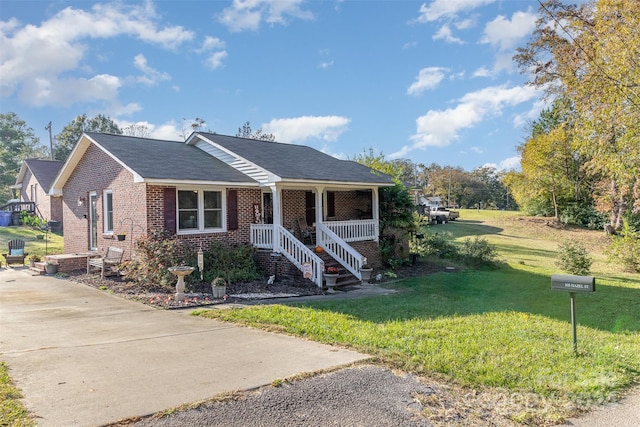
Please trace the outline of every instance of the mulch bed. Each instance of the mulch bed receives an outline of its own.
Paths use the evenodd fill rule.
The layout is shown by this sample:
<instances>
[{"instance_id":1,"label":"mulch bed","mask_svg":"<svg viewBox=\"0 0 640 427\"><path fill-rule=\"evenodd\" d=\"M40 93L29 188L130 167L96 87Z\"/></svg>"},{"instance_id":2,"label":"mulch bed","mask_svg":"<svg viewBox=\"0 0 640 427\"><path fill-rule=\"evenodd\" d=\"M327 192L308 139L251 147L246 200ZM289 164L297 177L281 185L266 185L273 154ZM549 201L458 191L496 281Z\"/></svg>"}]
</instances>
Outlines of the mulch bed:
<instances>
[{"instance_id":1,"label":"mulch bed","mask_svg":"<svg viewBox=\"0 0 640 427\"><path fill-rule=\"evenodd\" d=\"M288 278L283 278L272 284L267 284L267 278L250 282L234 283L227 287L227 293L224 298L216 299L212 297L211 286L209 282L200 282L187 285L185 292L186 297L185 301L175 301L174 294L175 288L156 286L144 286L128 280L122 276L114 276L103 279L97 274L89 275L79 272L69 274L68 279L80 283L161 309L171 309L190 308L232 303L245 303L249 301L262 300L300 296L323 295L327 293L307 280L295 280ZM379 280L371 280L375 283L381 283L394 279L421 276L443 270L442 266L419 261L416 265L404 266L397 269L390 275L382 271L375 271L374 276L378 276ZM342 287L340 291L348 292L353 287Z\"/></svg>"}]
</instances>

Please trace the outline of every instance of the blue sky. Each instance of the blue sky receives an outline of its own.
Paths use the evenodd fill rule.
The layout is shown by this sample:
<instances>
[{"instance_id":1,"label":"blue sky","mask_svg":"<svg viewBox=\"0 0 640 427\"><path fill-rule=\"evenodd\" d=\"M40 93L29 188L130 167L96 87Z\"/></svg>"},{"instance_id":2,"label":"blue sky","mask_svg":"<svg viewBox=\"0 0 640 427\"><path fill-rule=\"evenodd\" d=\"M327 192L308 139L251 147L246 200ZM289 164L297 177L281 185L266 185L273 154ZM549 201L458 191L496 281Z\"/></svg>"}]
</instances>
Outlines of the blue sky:
<instances>
[{"instance_id":1,"label":"blue sky","mask_svg":"<svg viewBox=\"0 0 640 427\"><path fill-rule=\"evenodd\" d=\"M234 136L244 121L275 135L278 141L308 145L343 159L370 149L383 152L387 158L406 158L418 163L459 166L468 170L488 164L505 170L519 166L516 148L526 135L527 123L536 118L544 106L540 92L528 86L511 58L516 48L525 44L534 29L538 3L532 0L329 1L290 0L99 2L87 1L3 0L0 6L0 111L17 113L48 146L47 122L52 121L54 135L81 113L108 115L124 128L134 123L146 125L155 138L182 140L190 121L197 117L206 120L205 130Z\"/></svg>"}]
</instances>

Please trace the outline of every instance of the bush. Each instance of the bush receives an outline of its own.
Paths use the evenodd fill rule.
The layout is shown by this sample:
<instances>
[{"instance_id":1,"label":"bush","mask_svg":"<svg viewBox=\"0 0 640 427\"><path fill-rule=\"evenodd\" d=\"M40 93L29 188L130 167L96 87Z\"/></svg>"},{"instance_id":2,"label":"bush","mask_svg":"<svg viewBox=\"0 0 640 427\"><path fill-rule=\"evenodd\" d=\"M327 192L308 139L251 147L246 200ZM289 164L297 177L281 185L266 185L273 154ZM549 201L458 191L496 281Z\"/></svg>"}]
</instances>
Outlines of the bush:
<instances>
[{"instance_id":1,"label":"bush","mask_svg":"<svg viewBox=\"0 0 640 427\"><path fill-rule=\"evenodd\" d=\"M176 281L176 277L168 271L168 267L184 264L196 267L197 261L194 248L186 242L177 238L175 234L165 230L151 232L136 241L137 258L124 264L124 270L128 278L144 286L154 287L159 285L164 288L170 289ZM197 280L195 275L185 276L185 281L190 282Z\"/></svg>"},{"instance_id":2,"label":"bush","mask_svg":"<svg viewBox=\"0 0 640 427\"><path fill-rule=\"evenodd\" d=\"M254 260L254 250L251 245L229 246L215 241L204 253L204 279L209 282L213 280L217 277L224 277L229 285L235 281L245 281L257 279L261 277Z\"/></svg>"},{"instance_id":3,"label":"bush","mask_svg":"<svg viewBox=\"0 0 640 427\"><path fill-rule=\"evenodd\" d=\"M556 263L557 266L568 273L576 275L589 275L592 261L586 249L580 243L574 242L567 242L559 245L559 257Z\"/></svg>"},{"instance_id":4,"label":"bush","mask_svg":"<svg viewBox=\"0 0 640 427\"><path fill-rule=\"evenodd\" d=\"M437 233L425 233L423 239L416 239L412 241L412 252L422 256L434 256L445 259L452 259L457 257L458 253L456 247L450 242L451 236L450 234L445 235L435 232Z\"/></svg>"},{"instance_id":5,"label":"bush","mask_svg":"<svg viewBox=\"0 0 640 427\"><path fill-rule=\"evenodd\" d=\"M494 264L497 258L497 252L495 249L486 239L475 236L474 239L466 238L463 243L459 251L458 257L466 264L473 267L479 267L485 265L490 265Z\"/></svg>"},{"instance_id":6,"label":"bush","mask_svg":"<svg viewBox=\"0 0 640 427\"><path fill-rule=\"evenodd\" d=\"M593 206L585 206L571 205L562 209L559 216L560 222L567 225L573 225L584 226L590 229L595 229L602 230L607 220L605 216L595 210Z\"/></svg>"},{"instance_id":7,"label":"bush","mask_svg":"<svg viewBox=\"0 0 640 427\"><path fill-rule=\"evenodd\" d=\"M614 236L610 245L606 252L610 260L615 263L621 264L626 271L633 272L640 272L640 233L625 220L623 223L623 227L618 236Z\"/></svg>"}]
</instances>

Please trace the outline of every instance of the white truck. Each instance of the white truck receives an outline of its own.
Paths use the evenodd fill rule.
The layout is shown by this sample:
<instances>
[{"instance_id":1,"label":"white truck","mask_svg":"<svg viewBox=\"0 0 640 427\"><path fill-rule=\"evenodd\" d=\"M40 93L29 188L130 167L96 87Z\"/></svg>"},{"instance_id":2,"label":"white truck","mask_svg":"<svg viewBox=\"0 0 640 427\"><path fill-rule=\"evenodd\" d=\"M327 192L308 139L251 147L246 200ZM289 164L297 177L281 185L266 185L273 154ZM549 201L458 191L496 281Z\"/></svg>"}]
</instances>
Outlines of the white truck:
<instances>
[{"instance_id":1,"label":"white truck","mask_svg":"<svg viewBox=\"0 0 640 427\"><path fill-rule=\"evenodd\" d=\"M430 220L439 224L448 222L449 221L453 221L459 217L459 211L452 211L442 206L431 206L429 213Z\"/></svg>"}]
</instances>

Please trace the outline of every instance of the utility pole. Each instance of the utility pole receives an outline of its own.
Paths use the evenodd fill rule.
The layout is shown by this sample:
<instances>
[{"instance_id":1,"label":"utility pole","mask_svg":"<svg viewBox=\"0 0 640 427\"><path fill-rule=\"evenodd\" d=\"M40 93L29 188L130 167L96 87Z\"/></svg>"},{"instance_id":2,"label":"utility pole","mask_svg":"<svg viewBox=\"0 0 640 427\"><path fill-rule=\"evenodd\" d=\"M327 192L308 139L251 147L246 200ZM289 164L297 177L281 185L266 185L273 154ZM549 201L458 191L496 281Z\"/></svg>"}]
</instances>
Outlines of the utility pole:
<instances>
[{"instance_id":1,"label":"utility pole","mask_svg":"<svg viewBox=\"0 0 640 427\"><path fill-rule=\"evenodd\" d=\"M50 148L50 159L53 160L53 152L52 133L52 123L51 120L45 128L45 130L49 130Z\"/></svg>"},{"instance_id":2,"label":"utility pole","mask_svg":"<svg viewBox=\"0 0 640 427\"><path fill-rule=\"evenodd\" d=\"M447 203L447 207L449 207L451 206L450 202L451 192L452 171L452 169L453 168L449 167L450 172L449 181L448 194Z\"/></svg>"}]
</instances>

